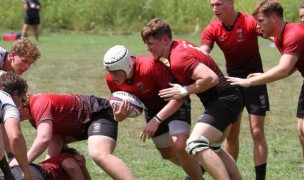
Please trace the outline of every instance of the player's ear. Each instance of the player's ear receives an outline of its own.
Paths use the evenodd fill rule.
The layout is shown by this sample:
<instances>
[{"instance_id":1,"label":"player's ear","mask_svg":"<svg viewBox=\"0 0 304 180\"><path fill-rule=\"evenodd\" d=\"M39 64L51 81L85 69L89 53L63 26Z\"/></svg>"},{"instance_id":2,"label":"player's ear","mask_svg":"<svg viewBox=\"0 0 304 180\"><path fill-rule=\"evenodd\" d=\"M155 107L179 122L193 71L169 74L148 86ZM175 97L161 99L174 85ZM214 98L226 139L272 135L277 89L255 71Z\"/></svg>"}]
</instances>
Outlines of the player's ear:
<instances>
[{"instance_id":1,"label":"player's ear","mask_svg":"<svg viewBox=\"0 0 304 180\"><path fill-rule=\"evenodd\" d=\"M271 21L275 22L277 19L278 18L276 14L274 13L273 12L270 16Z\"/></svg>"},{"instance_id":2,"label":"player's ear","mask_svg":"<svg viewBox=\"0 0 304 180\"><path fill-rule=\"evenodd\" d=\"M13 57L17 55L16 54L14 51L10 51L8 54L8 55L7 61L11 61L15 58Z\"/></svg>"},{"instance_id":3,"label":"player's ear","mask_svg":"<svg viewBox=\"0 0 304 180\"><path fill-rule=\"evenodd\" d=\"M166 45L171 44L171 39L166 35L164 35L161 37L163 41L164 41Z\"/></svg>"}]
</instances>

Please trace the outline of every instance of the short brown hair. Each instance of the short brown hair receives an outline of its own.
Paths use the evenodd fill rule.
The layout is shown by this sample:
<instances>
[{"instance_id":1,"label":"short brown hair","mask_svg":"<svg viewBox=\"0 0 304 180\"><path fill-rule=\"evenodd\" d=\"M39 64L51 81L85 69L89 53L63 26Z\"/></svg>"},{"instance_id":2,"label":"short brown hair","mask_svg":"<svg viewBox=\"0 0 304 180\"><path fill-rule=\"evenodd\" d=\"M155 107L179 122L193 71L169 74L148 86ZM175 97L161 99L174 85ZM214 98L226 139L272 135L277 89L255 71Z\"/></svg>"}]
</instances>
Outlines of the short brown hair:
<instances>
[{"instance_id":1,"label":"short brown hair","mask_svg":"<svg viewBox=\"0 0 304 180\"><path fill-rule=\"evenodd\" d=\"M28 89L28 85L26 81L22 77L18 75L13 72L5 72L0 75L0 90L6 92L12 96L15 93L13 92L17 92L18 94L18 96L23 96L27 93Z\"/></svg>"},{"instance_id":2,"label":"short brown hair","mask_svg":"<svg viewBox=\"0 0 304 180\"><path fill-rule=\"evenodd\" d=\"M271 14L275 13L278 17L283 18L283 15L284 11L282 6L278 0L263 0L257 5L252 14L255 16L259 13L263 13L265 16L270 17Z\"/></svg>"},{"instance_id":3,"label":"short brown hair","mask_svg":"<svg viewBox=\"0 0 304 180\"><path fill-rule=\"evenodd\" d=\"M146 44L148 40L151 37L157 39L161 37L159 36L166 35L171 39L172 39L172 34L170 25L165 21L159 18L155 18L155 19L150 20L143 28L141 31L141 35L142 39Z\"/></svg>"},{"instance_id":4,"label":"short brown hair","mask_svg":"<svg viewBox=\"0 0 304 180\"><path fill-rule=\"evenodd\" d=\"M16 40L13 44L13 45L10 50L10 51L15 53L15 54L20 56L23 57L30 57L32 58L34 62L39 58L41 57L41 56L40 52L35 43L34 43L30 40L27 38L23 38Z\"/></svg>"},{"instance_id":5,"label":"short brown hair","mask_svg":"<svg viewBox=\"0 0 304 180\"><path fill-rule=\"evenodd\" d=\"M26 108L30 108L30 100L33 95L31 92L27 92L23 98L22 101L22 107Z\"/></svg>"}]
</instances>

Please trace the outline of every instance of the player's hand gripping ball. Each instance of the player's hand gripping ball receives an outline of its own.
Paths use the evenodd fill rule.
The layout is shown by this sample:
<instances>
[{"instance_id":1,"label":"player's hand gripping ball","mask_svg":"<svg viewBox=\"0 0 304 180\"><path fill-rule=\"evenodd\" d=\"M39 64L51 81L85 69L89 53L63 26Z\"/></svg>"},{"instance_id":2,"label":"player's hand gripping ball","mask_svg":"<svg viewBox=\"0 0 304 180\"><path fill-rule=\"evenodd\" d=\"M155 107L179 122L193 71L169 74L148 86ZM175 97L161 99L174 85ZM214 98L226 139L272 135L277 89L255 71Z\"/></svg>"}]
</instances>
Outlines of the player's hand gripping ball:
<instances>
[{"instance_id":1,"label":"player's hand gripping ball","mask_svg":"<svg viewBox=\"0 0 304 180\"><path fill-rule=\"evenodd\" d=\"M110 97L108 99L111 106L114 107L115 103L116 104L120 106L123 100L127 99L134 108L134 110L130 113L128 117L137 117L141 115L143 111L144 107L143 103L134 95L130 93L123 91L117 91L113 93L112 93Z\"/></svg>"}]
</instances>

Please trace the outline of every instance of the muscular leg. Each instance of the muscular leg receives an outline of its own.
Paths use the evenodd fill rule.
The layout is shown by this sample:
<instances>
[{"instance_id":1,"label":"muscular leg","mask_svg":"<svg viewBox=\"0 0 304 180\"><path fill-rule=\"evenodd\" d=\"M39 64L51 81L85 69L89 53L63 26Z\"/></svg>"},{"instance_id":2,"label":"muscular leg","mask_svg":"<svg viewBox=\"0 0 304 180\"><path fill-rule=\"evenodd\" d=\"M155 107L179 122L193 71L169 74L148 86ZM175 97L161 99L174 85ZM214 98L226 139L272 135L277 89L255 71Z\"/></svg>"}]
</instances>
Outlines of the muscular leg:
<instances>
[{"instance_id":1,"label":"muscular leg","mask_svg":"<svg viewBox=\"0 0 304 180\"><path fill-rule=\"evenodd\" d=\"M201 180L203 179L202 174L200 167L200 166L194 157L190 156L185 150L186 144L186 142L189 136L188 134L179 134L175 135L172 135L171 138L171 142L172 146L175 151L180 163L180 165L188 175L189 176L191 180L196 180L194 179Z\"/></svg>"},{"instance_id":2,"label":"muscular leg","mask_svg":"<svg viewBox=\"0 0 304 180\"><path fill-rule=\"evenodd\" d=\"M180 163L179 159L176 154L176 153L173 149L172 147L156 147L156 148L159 152L161 155L163 159L168 160L175 164L176 165L181 166Z\"/></svg>"},{"instance_id":3,"label":"muscular leg","mask_svg":"<svg viewBox=\"0 0 304 180\"><path fill-rule=\"evenodd\" d=\"M302 118L298 118L297 128L298 130L298 135L299 139L302 149L302 160L304 160L304 122L303 122L304 120Z\"/></svg>"},{"instance_id":4,"label":"muscular leg","mask_svg":"<svg viewBox=\"0 0 304 180\"><path fill-rule=\"evenodd\" d=\"M113 139L106 136L96 135L94 136L90 136L88 140L88 149L90 157L94 160L95 163L99 166L110 176L114 179L119 180L131 180L135 179L130 171L123 161L118 158L112 154L116 146L116 141Z\"/></svg>"},{"instance_id":5,"label":"muscular leg","mask_svg":"<svg viewBox=\"0 0 304 180\"><path fill-rule=\"evenodd\" d=\"M241 177L237 167L235 161L232 156L225 151L225 150L222 149L217 153L218 155L224 163L224 164L231 179L242 179L242 177Z\"/></svg>"},{"instance_id":6,"label":"muscular leg","mask_svg":"<svg viewBox=\"0 0 304 180\"><path fill-rule=\"evenodd\" d=\"M37 42L39 38L39 25L34 25L32 26L34 33L34 35Z\"/></svg>"},{"instance_id":7,"label":"muscular leg","mask_svg":"<svg viewBox=\"0 0 304 180\"><path fill-rule=\"evenodd\" d=\"M209 148L207 148L207 149L199 151L195 154L195 156L199 162L203 165L206 171L215 179L227 180L231 178L232 177L241 177L241 176L234 161L230 161L230 162L225 159L222 160L214 151ZM203 136L209 140L209 144L219 143L223 141L229 131L230 126L226 128L225 133L223 133L215 128L207 124L203 123L197 123L194 128L190 137L190 139L200 136ZM237 168L233 170L228 170L234 174L229 175L227 169L225 168L229 166L230 168L235 167Z\"/></svg>"},{"instance_id":8,"label":"muscular leg","mask_svg":"<svg viewBox=\"0 0 304 180\"><path fill-rule=\"evenodd\" d=\"M29 29L30 26L28 24L24 24L22 30L21 38L23 38L27 37L27 33Z\"/></svg>"},{"instance_id":9,"label":"muscular leg","mask_svg":"<svg viewBox=\"0 0 304 180\"><path fill-rule=\"evenodd\" d=\"M264 130L264 122L265 118L264 116L250 115L250 127L252 138L253 138L254 148L253 150L254 156L255 165L257 166L263 164L265 164L267 161L268 149L265 137Z\"/></svg>"},{"instance_id":10,"label":"muscular leg","mask_svg":"<svg viewBox=\"0 0 304 180\"><path fill-rule=\"evenodd\" d=\"M265 137L264 131L264 127L265 117L263 116L254 115L250 114L249 116L250 128L253 141L254 145L253 151L255 167L256 174L256 178L257 180L261 180L265 179L266 173L266 165L267 161L268 149Z\"/></svg>"},{"instance_id":11,"label":"muscular leg","mask_svg":"<svg viewBox=\"0 0 304 180\"><path fill-rule=\"evenodd\" d=\"M71 179L76 180L85 180L84 176L81 169L78 164L76 160L73 158L67 158L63 160L62 164L61 164L64 170L68 173L71 178Z\"/></svg>"},{"instance_id":12,"label":"muscular leg","mask_svg":"<svg viewBox=\"0 0 304 180\"><path fill-rule=\"evenodd\" d=\"M242 114L239 115L236 122L231 125L230 131L225 141L224 145L224 149L233 157L236 162L239 154L239 136L240 132L241 120Z\"/></svg>"}]
</instances>

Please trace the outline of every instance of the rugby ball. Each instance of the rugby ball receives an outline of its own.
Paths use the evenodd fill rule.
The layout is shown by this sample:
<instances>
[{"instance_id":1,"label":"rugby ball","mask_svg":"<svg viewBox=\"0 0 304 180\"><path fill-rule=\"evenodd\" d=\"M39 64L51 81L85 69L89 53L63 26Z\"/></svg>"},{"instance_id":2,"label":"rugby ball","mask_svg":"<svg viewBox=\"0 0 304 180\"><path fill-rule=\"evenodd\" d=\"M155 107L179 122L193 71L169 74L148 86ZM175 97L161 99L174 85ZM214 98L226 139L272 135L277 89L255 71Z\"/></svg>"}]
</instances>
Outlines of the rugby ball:
<instances>
[{"instance_id":1,"label":"rugby ball","mask_svg":"<svg viewBox=\"0 0 304 180\"><path fill-rule=\"evenodd\" d=\"M130 93L123 91L116 91L111 94L111 95L108 99L109 102L112 107L117 104L118 105L120 105L121 104L123 100L128 100L130 103L134 108L134 110L130 113L128 117L137 117L141 115L143 111L144 107L143 103L134 95Z\"/></svg>"}]
</instances>

